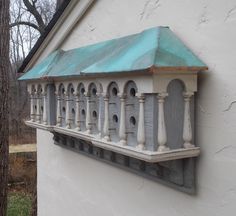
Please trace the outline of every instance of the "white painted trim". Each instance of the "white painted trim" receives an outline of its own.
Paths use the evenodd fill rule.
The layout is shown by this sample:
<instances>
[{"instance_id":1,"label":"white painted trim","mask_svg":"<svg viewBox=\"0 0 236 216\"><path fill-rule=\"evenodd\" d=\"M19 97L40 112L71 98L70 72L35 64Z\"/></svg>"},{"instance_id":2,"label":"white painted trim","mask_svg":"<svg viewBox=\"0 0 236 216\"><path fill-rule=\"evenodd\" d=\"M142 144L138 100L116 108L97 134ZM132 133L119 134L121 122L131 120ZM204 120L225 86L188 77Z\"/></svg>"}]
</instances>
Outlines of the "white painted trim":
<instances>
[{"instance_id":1,"label":"white painted trim","mask_svg":"<svg viewBox=\"0 0 236 216\"><path fill-rule=\"evenodd\" d=\"M58 49L61 44L70 33L73 28L75 25L82 17L90 6L95 0L78 0L72 0L69 4L52 29L42 43L25 68L24 71L28 71L37 61L39 57L48 45L53 39L54 35L59 31L59 28L61 30L60 35L60 40L57 41L52 48L51 52L57 49ZM71 21L62 26L64 27L62 29L61 27L64 22L65 23L66 18L70 20ZM76 4L80 5L79 9L75 9Z\"/></svg>"},{"instance_id":2,"label":"white painted trim","mask_svg":"<svg viewBox=\"0 0 236 216\"><path fill-rule=\"evenodd\" d=\"M186 149L183 148L171 150L171 149L163 152L144 150L136 148L129 146L125 146L119 143L115 143L110 141L105 141L104 139L100 139L99 135L92 135L85 132L79 132L75 129L68 129L60 127L54 126L50 126L44 125L29 121L24 122L29 126L40 129L46 130L52 132L54 131L63 134L81 139L83 139L90 142L95 146L118 153L148 162L154 163L164 161L174 160L178 159L196 157L200 154L200 149L199 147L195 147Z\"/></svg>"}]
</instances>

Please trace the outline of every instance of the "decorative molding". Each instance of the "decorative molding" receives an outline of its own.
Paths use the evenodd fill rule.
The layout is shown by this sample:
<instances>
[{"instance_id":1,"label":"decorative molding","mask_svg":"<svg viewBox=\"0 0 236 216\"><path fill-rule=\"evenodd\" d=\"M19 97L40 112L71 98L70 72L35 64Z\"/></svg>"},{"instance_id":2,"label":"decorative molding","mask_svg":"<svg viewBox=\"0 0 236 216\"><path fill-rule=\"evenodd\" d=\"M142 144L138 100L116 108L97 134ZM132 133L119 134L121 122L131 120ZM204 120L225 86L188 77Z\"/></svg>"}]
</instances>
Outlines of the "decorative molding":
<instances>
[{"instance_id":1,"label":"decorative molding","mask_svg":"<svg viewBox=\"0 0 236 216\"><path fill-rule=\"evenodd\" d=\"M55 132L59 133L79 139L83 139L87 141L91 142L91 144L98 147L116 152L124 155L129 156L148 162L153 163L157 162L175 160L179 159L195 157L199 156L200 152L200 148L198 147L189 148L187 149L183 148L179 149L167 150L162 152L158 151L153 151L145 150L134 148L130 146L125 146L119 143L117 143L110 141L106 141L103 139L99 139L99 135L92 135L85 132L79 132L75 130L67 129L62 127L52 126L44 126L40 124L29 121L25 121L27 125L32 127L41 129L46 130L51 132Z\"/></svg>"},{"instance_id":2,"label":"decorative molding","mask_svg":"<svg viewBox=\"0 0 236 216\"><path fill-rule=\"evenodd\" d=\"M141 160L130 155L128 156L110 149L104 148L100 146L96 146L89 141L85 139L79 139L69 136L62 135L61 133L54 133L54 143L59 146L98 160L128 171L149 179L155 181L159 182L178 190L191 194L195 193L195 183L193 179L195 174L192 170L194 166L194 162L193 158L189 158L185 159L182 163L176 163L176 161L157 162L149 162Z\"/></svg>"}]
</instances>

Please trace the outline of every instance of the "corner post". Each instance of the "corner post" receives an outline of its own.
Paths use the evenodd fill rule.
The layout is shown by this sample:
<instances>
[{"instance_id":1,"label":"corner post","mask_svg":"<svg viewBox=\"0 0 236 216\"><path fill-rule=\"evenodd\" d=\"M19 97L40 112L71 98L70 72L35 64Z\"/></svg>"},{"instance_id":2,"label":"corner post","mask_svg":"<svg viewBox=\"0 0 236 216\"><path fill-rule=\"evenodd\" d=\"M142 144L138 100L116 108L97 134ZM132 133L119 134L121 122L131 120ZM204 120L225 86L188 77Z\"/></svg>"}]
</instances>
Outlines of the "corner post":
<instances>
[{"instance_id":1,"label":"corner post","mask_svg":"<svg viewBox=\"0 0 236 216\"><path fill-rule=\"evenodd\" d=\"M144 108L145 96L143 94L139 94L141 95L138 95L139 103L139 118L138 123L137 140L138 144L137 148L141 150L144 150L145 148L145 130L144 113Z\"/></svg>"},{"instance_id":2,"label":"corner post","mask_svg":"<svg viewBox=\"0 0 236 216\"><path fill-rule=\"evenodd\" d=\"M193 97L193 92L185 92L183 93L184 101L184 117L183 134L183 138L184 142L183 147L186 148L192 148L195 146L192 143L192 128L191 124L190 109L190 102L192 95Z\"/></svg>"},{"instance_id":3,"label":"corner post","mask_svg":"<svg viewBox=\"0 0 236 216\"><path fill-rule=\"evenodd\" d=\"M158 141L158 146L159 144L158 150L159 152L168 151L169 149L166 144L167 142L166 126L165 124L164 107L165 97L169 96L168 95L168 93L159 93L157 97L158 99Z\"/></svg>"}]
</instances>

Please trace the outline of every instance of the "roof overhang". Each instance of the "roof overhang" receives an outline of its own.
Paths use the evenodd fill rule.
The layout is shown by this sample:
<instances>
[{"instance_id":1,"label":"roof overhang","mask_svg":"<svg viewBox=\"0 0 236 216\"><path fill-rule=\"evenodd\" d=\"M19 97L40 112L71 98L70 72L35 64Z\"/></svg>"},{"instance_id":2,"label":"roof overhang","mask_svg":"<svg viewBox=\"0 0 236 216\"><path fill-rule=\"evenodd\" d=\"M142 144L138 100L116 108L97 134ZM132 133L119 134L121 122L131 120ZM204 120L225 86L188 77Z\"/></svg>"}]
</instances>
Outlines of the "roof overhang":
<instances>
[{"instance_id":1,"label":"roof overhang","mask_svg":"<svg viewBox=\"0 0 236 216\"><path fill-rule=\"evenodd\" d=\"M57 78L70 77L99 76L119 74L120 75L130 73L136 74L143 73L153 74L154 73L176 73L196 73L202 70L206 70L207 66L195 55L184 44L168 27L157 27L145 30L143 32L90 45L66 51L62 50L58 50L52 53L40 63L34 67L19 79L22 80L53 79Z\"/></svg>"},{"instance_id":2,"label":"roof overhang","mask_svg":"<svg viewBox=\"0 0 236 216\"><path fill-rule=\"evenodd\" d=\"M40 37L32 49L24 60L21 66L18 71L18 73L23 73L29 70L34 66L40 56L48 45L53 39L56 34L60 31L60 38L56 43L55 42L51 48L51 52L52 52L58 49L64 40L71 31L75 24L79 21L95 0L65 0L55 14L53 18L46 28L45 31ZM78 10L74 10L77 4L79 5ZM70 17L70 21L66 21L68 17ZM63 28L61 28L61 27L64 22Z\"/></svg>"}]
</instances>

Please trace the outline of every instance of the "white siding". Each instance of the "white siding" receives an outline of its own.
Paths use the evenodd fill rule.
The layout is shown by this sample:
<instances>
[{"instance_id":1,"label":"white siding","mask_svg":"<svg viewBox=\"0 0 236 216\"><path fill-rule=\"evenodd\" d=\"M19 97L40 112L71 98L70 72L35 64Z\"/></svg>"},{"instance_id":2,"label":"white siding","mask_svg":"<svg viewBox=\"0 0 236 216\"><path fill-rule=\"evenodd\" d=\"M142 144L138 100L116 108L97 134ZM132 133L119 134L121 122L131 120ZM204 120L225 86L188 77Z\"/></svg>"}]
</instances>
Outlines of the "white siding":
<instances>
[{"instance_id":1,"label":"white siding","mask_svg":"<svg viewBox=\"0 0 236 216\"><path fill-rule=\"evenodd\" d=\"M69 49L137 32L153 26L169 26L209 67L209 71L201 74L199 81L199 90L197 98L196 136L198 144L202 150L197 166L197 194L193 196L188 195L154 182L86 157L53 145L52 134L38 130L38 200L39 216L50 216L54 215L61 216L71 215L88 216L154 216L158 215L169 216L206 216L210 215L219 216L230 216L235 214L236 192L236 68L235 60L236 54L236 4L235 0L198 0L180 0L176 1L170 0L126 0L101 0L96 2L83 19L77 25L62 45L62 49Z\"/></svg>"}]
</instances>

